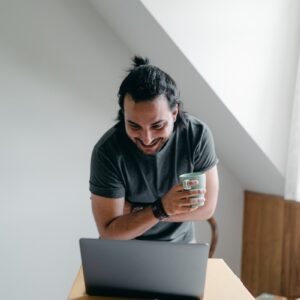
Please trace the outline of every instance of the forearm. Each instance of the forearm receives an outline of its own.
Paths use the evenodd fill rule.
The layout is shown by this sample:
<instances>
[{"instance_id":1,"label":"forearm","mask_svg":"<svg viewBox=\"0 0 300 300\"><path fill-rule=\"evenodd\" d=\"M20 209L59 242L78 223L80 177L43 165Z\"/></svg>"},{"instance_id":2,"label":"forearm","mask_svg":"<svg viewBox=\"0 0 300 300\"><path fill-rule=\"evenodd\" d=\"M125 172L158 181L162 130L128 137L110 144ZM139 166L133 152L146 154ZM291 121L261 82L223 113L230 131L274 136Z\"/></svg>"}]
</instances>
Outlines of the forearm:
<instances>
[{"instance_id":1,"label":"forearm","mask_svg":"<svg viewBox=\"0 0 300 300\"><path fill-rule=\"evenodd\" d=\"M159 222L154 216L151 207L148 207L140 211L120 216L114 219L102 230L101 235L102 238L110 239L127 240L133 239L141 235Z\"/></svg>"}]
</instances>

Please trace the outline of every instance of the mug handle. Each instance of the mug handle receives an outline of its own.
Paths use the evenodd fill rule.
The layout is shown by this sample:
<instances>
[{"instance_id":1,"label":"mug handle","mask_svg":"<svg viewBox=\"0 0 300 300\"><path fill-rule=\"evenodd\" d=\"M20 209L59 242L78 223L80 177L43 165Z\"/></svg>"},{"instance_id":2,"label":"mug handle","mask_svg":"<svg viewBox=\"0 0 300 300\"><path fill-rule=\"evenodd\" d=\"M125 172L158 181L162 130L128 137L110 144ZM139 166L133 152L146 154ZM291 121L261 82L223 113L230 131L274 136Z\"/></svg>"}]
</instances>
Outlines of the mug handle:
<instances>
[{"instance_id":1,"label":"mug handle","mask_svg":"<svg viewBox=\"0 0 300 300\"><path fill-rule=\"evenodd\" d=\"M190 179L186 179L182 181L182 185L184 190L190 190L191 188L190 183L189 185Z\"/></svg>"}]
</instances>

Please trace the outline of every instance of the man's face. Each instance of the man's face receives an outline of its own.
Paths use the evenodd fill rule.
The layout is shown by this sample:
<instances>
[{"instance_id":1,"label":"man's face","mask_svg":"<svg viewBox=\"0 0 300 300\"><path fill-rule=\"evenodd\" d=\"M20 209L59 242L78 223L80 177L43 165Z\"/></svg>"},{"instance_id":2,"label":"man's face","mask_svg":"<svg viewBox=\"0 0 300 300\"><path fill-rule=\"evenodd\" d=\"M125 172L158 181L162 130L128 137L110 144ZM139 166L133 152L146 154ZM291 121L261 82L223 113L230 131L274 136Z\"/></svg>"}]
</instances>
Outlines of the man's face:
<instances>
[{"instance_id":1,"label":"man's face","mask_svg":"<svg viewBox=\"0 0 300 300\"><path fill-rule=\"evenodd\" d=\"M154 154L160 150L172 133L178 112L178 106L176 106L172 112L170 109L167 100L164 95L159 96L151 101L143 101L136 104L129 94L126 94L124 100L124 116L126 133L129 137L143 153L149 155Z\"/></svg>"}]
</instances>

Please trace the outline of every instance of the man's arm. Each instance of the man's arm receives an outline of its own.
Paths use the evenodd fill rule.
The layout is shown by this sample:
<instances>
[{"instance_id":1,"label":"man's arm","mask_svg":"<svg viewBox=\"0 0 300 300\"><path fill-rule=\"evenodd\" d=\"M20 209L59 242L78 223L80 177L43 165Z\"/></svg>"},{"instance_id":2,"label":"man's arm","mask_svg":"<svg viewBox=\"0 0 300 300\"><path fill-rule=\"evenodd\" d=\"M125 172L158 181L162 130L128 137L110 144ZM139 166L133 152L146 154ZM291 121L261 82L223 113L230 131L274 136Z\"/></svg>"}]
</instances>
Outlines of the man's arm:
<instances>
[{"instance_id":1,"label":"man's arm","mask_svg":"<svg viewBox=\"0 0 300 300\"><path fill-rule=\"evenodd\" d=\"M151 207L147 207L140 211L136 212L130 212L130 208L124 208L125 202L124 198L108 198L91 194L92 205L92 209L95 220L100 236L105 239L117 239L124 240L133 239L141 235L159 222L159 221L154 215ZM206 192L205 196L206 200L204 206L199 208L190 208L191 203L190 197L199 193L196 191L184 191L181 185L175 186L161 199L164 209L171 216L163 221L170 222L177 222L201 220L205 220L209 218L213 215L216 206L219 186L217 168L215 167L206 172Z\"/></svg>"},{"instance_id":2,"label":"man's arm","mask_svg":"<svg viewBox=\"0 0 300 300\"><path fill-rule=\"evenodd\" d=\"M176 222L193 221L206 220L210 218L213 214L216 208L218 196L219 187L219 183L217 167L215 166L206 172L206 189L205 198L206 200L204 206L195 209L191 209L191 211L187 213L178 214L171 216L163 220L166 222Z\"/></svg>"},{"instance_id":3,"label":"man's arm","mask_svg":"<svg viewBox=\"0 0 300 300\"><path fill-rule=\"evenodd\" d=\"M107 198L93 194L91 195L92 205L92 209L94 217L100 236L105 239L113 239L124 240L133 239L141 235L160 221L154 216L151 206L145 208L137 212L133 212L129 204L126 207L124 198ZM168 194L168 199L174 202L172 205L172 215L184 214L196 208L190 209L190 201L187 197L199 193L196 191L184 191L181 185L175 185ZM173 201L172 196L173 194L175 196Z\"/></svg>"},{"instance_id":4,"label":"man's arm","mask_svg":"<svg viewBox=\"0 0 300 300\"><path fill-rule=\"evenodd\" d=\"M156 224L159 222L154 216L151 207L148 207L139 212L133 213L124 214L124 198L117 198L113 199L100 196L92 194L91 197L92 205L92 209L94 217L100 236L105 239L111 239L126 240L133 239L141 235Z\"/></svg>"}]
</instances>

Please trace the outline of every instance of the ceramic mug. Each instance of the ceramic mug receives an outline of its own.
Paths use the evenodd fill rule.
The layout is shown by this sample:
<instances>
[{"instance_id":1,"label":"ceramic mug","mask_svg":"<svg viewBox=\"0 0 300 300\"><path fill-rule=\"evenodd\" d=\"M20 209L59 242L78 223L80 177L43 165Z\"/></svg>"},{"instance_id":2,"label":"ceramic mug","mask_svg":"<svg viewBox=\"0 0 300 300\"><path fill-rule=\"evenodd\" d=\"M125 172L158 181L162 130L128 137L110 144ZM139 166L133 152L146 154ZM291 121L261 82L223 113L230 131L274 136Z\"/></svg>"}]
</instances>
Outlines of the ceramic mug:
<instances>
[{"instance_id":1,"label":"ceramic mug","mask_svg":"<svg viewBox=\"0 0 300 300\"><path fill-rule=\"evenodd\" d=\"M206 186L206 176L204 173L198 172L194 172L196 173L189 173L183 174L179 176L180 183L182 184L184 190L204 190ZM198 195L194 195L190 197L192 204L194 199L195 204L192 206L193 208L203 206L205 201L204 194L200 194ZM195 184L190 184L192 183L190 182L195 180L199 181Z\"/></svg>"}]
</instances>

